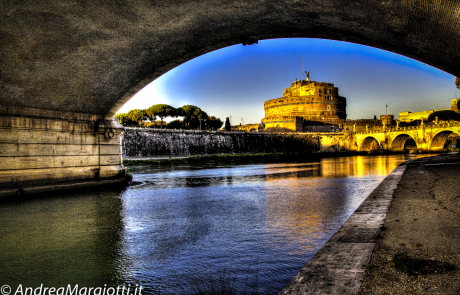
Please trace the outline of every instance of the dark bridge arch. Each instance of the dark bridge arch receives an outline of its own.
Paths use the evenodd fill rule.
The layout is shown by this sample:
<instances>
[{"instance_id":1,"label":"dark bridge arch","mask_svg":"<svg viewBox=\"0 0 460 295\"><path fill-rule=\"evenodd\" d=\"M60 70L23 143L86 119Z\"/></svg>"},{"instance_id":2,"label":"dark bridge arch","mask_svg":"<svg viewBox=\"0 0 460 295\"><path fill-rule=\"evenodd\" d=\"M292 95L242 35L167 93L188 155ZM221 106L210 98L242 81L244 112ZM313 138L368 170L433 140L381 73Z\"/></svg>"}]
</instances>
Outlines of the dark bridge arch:
<instances>
[{"instance_id":1,"label":"dark bridge arch","mask_svg":"<svg viewBox=\"0 0 460 295\"><path fill-rule=\"evenodd\" d=\"M57 189L71 185L87 186L89 182L114 181L123 180L126 171L122 164L120 145L123 128L112 118L116 111L140 89L167 71L197 56L234 44L251 44L263 39L298 37L319 38L346 41L392 51L429 64L456 76L460 76L460 25L457 0L393 1L372 0L362 1L334 0L303 1L283 0L193 0L189 1L145 0L70 1L56 0L52 1L3 1L0 10L0 123L0 142L7 165L0 165L0 196Z\"/></svg>"},{"instance_id":2,"label":"dark bridge arch","mask_svg":"<svg viewBox=\"0 0 460 295\"><path fill-rule=\"evenodd\" d=\"M59 1L33 1L7 2L2 4L0 33L3 40L0 44L2 74L0 78L0 105L83 113L110 117L139 90L148 83L174 67L204 53L238 43L251 44L263 39L295 37L321 38L352 42L392 51L429 64L454 75L460 76L460 23L458 15L458 4L457 0L415 2L411 1L383 1L379 0L357 1L336 0L322 1L294 1L288 0L238 1L205 0L195 1L75 1L71 4Z\"/></svg>"},{"instance_id":3,"label":"dark bridge arch","mask_svg":"<svg viewBox=\"0 0 460 295\"><path fill-rule=\"evenodd\" d=\"M456 133L452 131L448 130L444 131L442 131L436 134L433 138L431 142L431 146L430 149L433 150L442 150L447 148L449 144L453 144L458 146L460 143L460 136Z\"/></svg>"},{"instance_id":4,"label":"dark bridge arch","mask_svg":"<svg viewBox=\"0 0 460 295\"><path fill-rule=\"evenodd\" d=\"M374 151L379 149L380 148L380 144L378 140L375 138L371 136L369 136L363 139L359 148L359 151Z\"/></svg>"},{"instance_id":5,"label":"dark bridge arch","mask_svg":"<svg viewBox=\"0 0 460 295\"><path fill-rule=\"evenodd\" d=\"M417 148L417 145L413 137L407 134L400 134L394 138L391 144L391 150L396 151L402 151L406 149L410 149Z\"/></svg>"}]
</instances>

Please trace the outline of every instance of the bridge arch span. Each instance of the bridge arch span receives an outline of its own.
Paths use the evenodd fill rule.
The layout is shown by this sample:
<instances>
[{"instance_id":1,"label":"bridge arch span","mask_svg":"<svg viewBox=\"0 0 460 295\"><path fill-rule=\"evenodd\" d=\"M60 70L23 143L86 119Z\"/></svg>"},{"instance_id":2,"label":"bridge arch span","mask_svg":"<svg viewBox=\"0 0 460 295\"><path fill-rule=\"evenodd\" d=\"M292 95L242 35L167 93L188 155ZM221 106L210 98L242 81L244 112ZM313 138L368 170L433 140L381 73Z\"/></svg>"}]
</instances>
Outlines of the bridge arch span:
<instances>
[{"instance_id":1,"label":"bridge arch span","mask_svg":"<svg viewBox=\"0 0 460 295\"><path fill-rule=\"evenodd\" d=\"M400 151L413 149L417 149L418 147L415 140L411 135L405 134L399 134L399 135L395 137L391 143L390 148L391 150L396 151Z\"/></svg>"},{"instance_id":2,"label":"bridge arch span","mask_svg":"<svg viewBox=\"0 0 460 295\"><path fill-rule=\"evenodd\" d=\"M460 51L460 26L457 0L425 1L416 5L411 1L383 1L378 0L356 1L331 0L327 1L294 1L290 0L268 1L223 1L213 0L191 1L119 1L102 1L76 2L69 6L57 1L15 1L2 4L0 34L6 41L0 43L1 60L0 64L4 69L0 78L0 105L90 114L111 118L118 109L138 91L150 82L175 67L205 53L235 44L254 44L259 40L281 38L317 38L351 42L394 52L431 65L459 77Z\"/></svg>"},{"instance_id":3,"label":"bridge arch span","mask_svg":"<svg viewBox=\"0 0 460 295\"><path fill-rule=\"evenodd\" d=\"M445 149L450 145L460 145L460 135L452 130L443 130L436 134L431 141L430 148L432 150L441 150Z\"/></svg>"},{"instance_id":4,"label":"bridge arch span","mask_svg":"<svg viewBox=\"0 0 460 295\"><path fill-rule=\"evenodd\" d=\"M368 136L364 138L358 146L359 146L359 151L372 151L380 149L380 142L375 137L371 136Z\"/></svg>"}]
</instances>

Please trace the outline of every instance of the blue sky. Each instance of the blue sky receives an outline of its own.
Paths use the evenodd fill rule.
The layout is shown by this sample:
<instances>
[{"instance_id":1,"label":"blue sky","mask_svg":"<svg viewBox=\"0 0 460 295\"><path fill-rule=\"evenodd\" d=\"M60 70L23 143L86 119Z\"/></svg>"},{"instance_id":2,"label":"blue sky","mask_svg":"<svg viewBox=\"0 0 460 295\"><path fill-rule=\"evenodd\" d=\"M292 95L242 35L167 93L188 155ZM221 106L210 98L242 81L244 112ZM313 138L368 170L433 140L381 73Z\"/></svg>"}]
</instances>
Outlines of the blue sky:
<instances>
[{"instance_id":1,"label":"blue sky","mask_svg":"<svg viewBox=\"0 0 460 295\"><path fill-rule=\"evenodd\" d=\"M248 46L236 45L214 51L191 60L162 75L139 92L117 112L125 112L135 108L146 108L154 104L165 103L177 107L187 104L196 105L208 113L223 119L231 116L233 124L246 123L259 123L264 116L263 101L283 96L283 89L289 87L294 80L302 78L302 54L304 59L305 70L310 72L310 80L334 83L339 89L339 95L347 97L347 119L364 119L385 114L385 105L388 104L388 114L394 114L397 119L399 112L450 108L450 101L460 95L454 84L455 77L431 66L394 53L366 46L351 43L321 39L282 39L262 40L257 44Z\"/></svg>"}]
</instances>

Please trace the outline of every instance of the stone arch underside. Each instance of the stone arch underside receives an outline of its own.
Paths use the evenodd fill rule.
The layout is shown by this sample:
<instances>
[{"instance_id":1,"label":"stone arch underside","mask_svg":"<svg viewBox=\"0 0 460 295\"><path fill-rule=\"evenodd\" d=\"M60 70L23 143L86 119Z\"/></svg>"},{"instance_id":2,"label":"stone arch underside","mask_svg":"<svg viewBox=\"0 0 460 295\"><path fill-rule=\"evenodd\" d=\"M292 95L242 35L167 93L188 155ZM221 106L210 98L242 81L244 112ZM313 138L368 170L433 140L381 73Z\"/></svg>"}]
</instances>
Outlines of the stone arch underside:
<instances>
[{"instance_id":1,"label":"stone arch underside","mask_svg":"<svg viewBox=\"0 0 460 295\"><path fill-rule=\"evenodd\" d=\"M380 147L378 140L373 137L369 136L362 140L359 150L360 151L374 151L379 149Z\"/></svg>"},{"instance_id":2,"label":"stone arch underside","mask_svg":"<svg viewBox=\"0 0 460 295\"><path fill-rule=\"evenodd\" d=\"M448 131L444 131L440 132L433 137L431 144L431 150L440 150L447 149L449 144L450 145L454 145L459 146L460 144L460 136L456 133L452 131L446 130Z\"/></svg>"},{"instance_id":3,"label":"stone arch underside","mask_svg":"<svg viewBox=\"0 0 460 295\"><path fill-rule=\"evenodd\" d=\"M405 134L400 134L394 138L391 144L391 150L396 151L402 151L406 149L416 149L417 145L413 137L409 135Z\"/></svg>"},{"instance_id":4,"label":"stone arch underside","mask_svg":"<svg viewBox=\"0 0 460 295\"><path fill-rule=\"evenodd\" d=\"M240 43L250 44L263 39L295 37L321 38L352 42L392 51L432 65L456 76L460 76L460 26L457 0L436 1L432 0L420 2L415 5L413 1L388 1L374 0L349 2L345 0L311 1L270 0L262 1L231 1L211 0L189 1L118 1L65 2L61 1L27 1L2 3L0 14L2 41L0 45L0 105L91 114L110 117L133 95L144 86L167 71L193 58L213 50Z\"/></svg>"}]
</instances>

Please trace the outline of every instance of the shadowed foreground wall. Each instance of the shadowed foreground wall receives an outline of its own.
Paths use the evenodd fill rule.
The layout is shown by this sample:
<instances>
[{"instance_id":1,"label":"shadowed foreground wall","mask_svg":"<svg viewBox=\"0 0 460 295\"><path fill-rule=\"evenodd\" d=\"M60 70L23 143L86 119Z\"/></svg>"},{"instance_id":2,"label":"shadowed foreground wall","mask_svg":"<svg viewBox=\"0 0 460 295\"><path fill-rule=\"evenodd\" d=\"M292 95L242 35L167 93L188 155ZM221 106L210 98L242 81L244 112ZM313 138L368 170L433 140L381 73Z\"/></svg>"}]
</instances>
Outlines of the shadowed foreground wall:
<instances>
[{"instance_id":1,"label":"shadowed foreground wall","mask_svg":"<svg viewBox=\"0 0 460 295\"><path fill-rule=\"evenodd\" d=\"M210 132L206 131L172 130L146 129L136 128L125 128L124 138L122 143L124 156L133 157L149 157L159 155L172 155L170 156L182 155L215 154L228 153L258 153L281 152L305 152L319 149L318 140L316 136L301 134L270 134L235 132Z\"/></svg>"},{"instance_id":2,"label":"shadowed foreground wall","mask_svg":"<svg viewBox=\"0 0 460 295\"><path fill-rule=\"evenodd\" d=\"M103 120L102 116L75 113L0 106L0 197L65 189L98 185L123 181L125 177L126 171L122 164L121 150L120 146L124 128L115 120Z\"/></svg>"}]
</instances>

